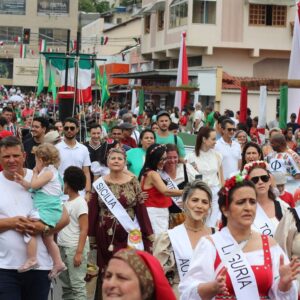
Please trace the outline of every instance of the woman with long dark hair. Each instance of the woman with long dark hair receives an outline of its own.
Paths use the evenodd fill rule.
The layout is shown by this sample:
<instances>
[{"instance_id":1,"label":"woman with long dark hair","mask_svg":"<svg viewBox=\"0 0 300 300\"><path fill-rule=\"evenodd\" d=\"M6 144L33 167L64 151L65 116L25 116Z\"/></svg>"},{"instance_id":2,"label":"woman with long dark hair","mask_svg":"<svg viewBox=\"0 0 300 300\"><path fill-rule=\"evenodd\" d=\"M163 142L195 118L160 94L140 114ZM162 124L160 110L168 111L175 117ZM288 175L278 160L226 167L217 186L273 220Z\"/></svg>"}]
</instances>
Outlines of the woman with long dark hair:
<instances>
[{"instance_id":1,"label":"woman with long dark hair","mask_svg":"<svg viewBox=\"0 0 300 300\"><path fill-rule=\"evenodd\" d=\"M209 186L212 191L213 196L212 201L212 212L210 216L207 221L207 226L214 227L220 217L220 214L217 202L217 194L223 182L222 159L221 154L214 149L216 142L216 131L209 127L201 127L198 133L194 152L187 156L187 162L191 164L195 169L205 183Z\"/></svg>"},{"instance_id":2,"label":"woman with long dark hair","mask_svg":"<svg viewBox=\"0 0 300 300\"><path fill-rule=\"evenodd\" d=\"M275 240L252 230L252 224L255 218L257 208L256 189L253 182L248 180L246 176L238 175L226 180L224 187L219 191L219 206L222 213L222 222L224 226L220 232L202 238L194 251L193 258L188 271L179 286L181 294L181 300L212 299L218 300L225 299L241 299L245 300L260 299L282 300L297 299L297 286L295 280L299 270L300 264L297 258L292 258L291 263Z\"/></svg>"},{"instance_id":3,"label":"woman with long dark hair","mask_svg":"<svg viewBox=\"0 0 300 300\"><path fill-rule=\"evenodd\" d=\"M254 142L247 142L244 147L242 153L242 160L241 171L243 170L245 165L253 161L263 160L264 159L262 150L258 144Z\"/></svg>"},{"instance_id":4,"label":"woman with long dark hair","mask_svg":"<svg viewBox=\"0 0 300 300\"><path fill-rule=\"evenodd\" d=\"M147 198L145 201L145 205L147 208L148 213L152 226L155 236L167 230L169 222L169 213L168 208L172 205L172 201L171 197L182 196L182 190L176 189L169 189L164 182L161 177L158 171L163 169L165 163L167 158L166 151L166 146L162 144L153 144L147 149L146 153L146 157L144 165L140 173L139 179L141 180L141 187L144 192L147 192Z\"/></svg>"}]
</instances>

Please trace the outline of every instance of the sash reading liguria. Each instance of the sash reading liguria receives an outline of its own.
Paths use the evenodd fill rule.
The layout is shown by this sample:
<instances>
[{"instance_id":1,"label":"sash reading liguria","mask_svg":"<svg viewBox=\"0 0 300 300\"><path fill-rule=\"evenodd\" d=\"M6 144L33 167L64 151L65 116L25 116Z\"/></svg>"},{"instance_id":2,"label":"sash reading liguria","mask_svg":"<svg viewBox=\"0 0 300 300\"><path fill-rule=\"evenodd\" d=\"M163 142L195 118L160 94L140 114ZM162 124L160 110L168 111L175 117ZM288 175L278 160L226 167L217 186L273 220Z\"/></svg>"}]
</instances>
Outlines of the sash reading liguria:
<instances>
[{"instance_id":1,"label":"sash reading liguria","mask_svg":"<svg viewBox=\"0 0 300 300\"><path fill-rule=\"evenodd\" d=\"M178 189L178 187L177 185L170 177L165 171L158 171L161 177L165 182L166 180L167 187L170 189ZM179 205L181 204L178 204L182 201L180 196L176 197L171 197L174 203L181 209Z\"/></svg>"},{"instance_id":2,"label":"sash reading liguria","mask_svg":"<svg viewBox=\"0 0 300 300\"><path fill-rule=\"evenodd\" d=\"M236 299L241 300L249 300L260 299L257 285L255 277L253 271L244 254L235 240L232 236L230 232L226 226L225 228L211 236L216 248L219 255L223 263L226 267L232 283L233 288L235 293Z\"/></svg>"},{"instance_id":3,"label":"sash reading liguria","mask_svg":"<svg viewBox=\"0 0 300 300\"><path fill-rule=\"evenodd\" d=\"M177 267L180 279L181 281L189 269L191 259L193 252L193 250L189 239L185 228L183 224L182 224L178 226L177 226L170 230L168 230L168 234L171 242L175 257Z\"/></svg>"},{"instance_id":4,"label":"sash reading liguria","mask_svg":"<svg viewBox=\"0 0 300 300\"><path fill-rule=\"evenodd\" d=\"M275 232L275 229L273 224L269 217L266 214L261 206L260 206L258 202L257 205L256 216L253 225L253 229L263 235L267 235L273 237Z\"/></svg>"},{"instance_id":5,"label":"sash reading liguria","mask_svg":"<svg viewBox=\"0 0 300 300\"><path fill-rule=\"evenodd\" d=\"M144 250L144 244L143 246L142 236L139 224L137 219L132 220L124 208L116 198L112 192L106 184L102 177L101 177L93 183L93 186L100 197L110 211L116 218L122 226L128 233L128 246L140 250Z\"/></svg>"}]
</instances>

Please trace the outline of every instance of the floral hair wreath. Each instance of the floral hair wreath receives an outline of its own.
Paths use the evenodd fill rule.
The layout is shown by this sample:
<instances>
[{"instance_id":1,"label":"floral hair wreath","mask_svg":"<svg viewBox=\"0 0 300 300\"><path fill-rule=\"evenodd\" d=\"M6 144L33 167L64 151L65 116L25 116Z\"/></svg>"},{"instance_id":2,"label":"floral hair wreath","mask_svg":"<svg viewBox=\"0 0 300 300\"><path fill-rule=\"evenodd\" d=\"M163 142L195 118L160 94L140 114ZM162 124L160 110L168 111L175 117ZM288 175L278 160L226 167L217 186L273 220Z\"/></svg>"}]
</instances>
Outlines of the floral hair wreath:
<instances>
[{"instance_id":1,"label":"floral hair wreath","mask_svg":"<svg viewBox=\"0 0 300 300\"><path fill-rule=\"evenodd\" d=\"M262 168L266 170L268 170L268 165L265 161L261 161L262 160L258 161L255 161L248 163L245 165L242 173L245 174L249 175L249 174L253 169L257 167Z\"/></svg>"},{"instance_id":2,"label":"floral hair wreath","mask_svg":"<svg viewBox=\"0 0 300 300\"><path fill-rule=\"evenodd\" d=\"M164 148L166 149L166 145L164 144L159 144L159 145L155 147L151 150L149 154L151 155L153 153L158 149L163 147Z\"/></svg>"},{"instance_id":3,"label":"floral hair wreath","mask_svg":"<svg viewBox=\"0 0 300 300\"><path fill-rule=\"evenodd\" d=\"M229 193L231 189L235 187L237 183L240 183L246 180L248 180L249 177L248 174L244 174L240 173L226 180L222 190L222 194L226 197L226 208L228 208L229 204Z\"/></svg>"}]
</instances>

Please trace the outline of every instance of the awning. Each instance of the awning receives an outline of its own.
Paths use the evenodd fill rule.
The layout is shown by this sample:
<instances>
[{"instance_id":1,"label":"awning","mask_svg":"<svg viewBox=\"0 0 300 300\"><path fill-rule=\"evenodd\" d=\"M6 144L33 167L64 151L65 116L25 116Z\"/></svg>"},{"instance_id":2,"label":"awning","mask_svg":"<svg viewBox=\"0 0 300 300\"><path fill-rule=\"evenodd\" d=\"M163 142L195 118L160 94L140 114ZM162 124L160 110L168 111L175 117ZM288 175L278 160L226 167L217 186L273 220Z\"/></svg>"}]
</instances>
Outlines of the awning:
<instances>
[{"instance_id":1,"label":"awning","mask_svg":"<svg viewBox=\"0 0 300 300\"><path fill-rule=\"evenodd\" d=\"M247 3L254 4L272 5L279 5L294 6L295 4L295 0L246 0Z\"/></svg>"},{"instance_id":2,"label":"awning","mask_svg":"<svg viewBox=\"0 0 300 300\"><path fill-rule=\"evenodd\" d=\"M164 11L165 9L165 0L160 0L162 1L158 1L152 6L151 10L152 12L157 11Z\"/></svg>"}]
</instances>

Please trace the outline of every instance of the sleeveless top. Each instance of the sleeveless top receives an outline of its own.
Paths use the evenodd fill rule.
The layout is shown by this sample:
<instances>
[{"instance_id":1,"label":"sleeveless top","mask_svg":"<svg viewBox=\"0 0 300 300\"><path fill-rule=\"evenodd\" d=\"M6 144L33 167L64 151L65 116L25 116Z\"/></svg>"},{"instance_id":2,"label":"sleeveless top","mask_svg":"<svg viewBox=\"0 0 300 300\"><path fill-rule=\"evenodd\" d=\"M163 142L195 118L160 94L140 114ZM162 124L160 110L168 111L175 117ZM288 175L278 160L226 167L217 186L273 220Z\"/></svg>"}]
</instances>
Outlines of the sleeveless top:
<instances>
[{"instance_id":1,"label":"sleeveless top","mask_svg":"<svg viewBox=\"0 0 300 300\"><path fill-rule=\"evenodd\" d=\"M171 198L164 195L155 188L154 186L148 189L144 188L145 179L147 175L147 173L145 173L142 179L141 185L142 191L144 191L148 193L148 198L144 203L146 207L166 208L170 207L172 205L172 201Z\"/></svg>"},{"instance_id":2,"label":"sleeveless top","mask_svg":"<svg viewBox=\"0 0 300 300\"><path fill-rule=\"evenodd\" d=\"M271 254L269 244L268 236L264 235L261 235L263 248L264 258L264 265L252 265L251 267L255 276L260 297L260 299L269 299L268 293L272 286L273 280L272 262L271 258ZM225 299L236 299L234 291L231 280L227 272L226 275L226 285L228 289L229 295L224 295L220 294L215 297L216 300ZM221 262L220 256L217 251L215 262L214 265L215 271Z\"/></svg>"}]
</instances>

